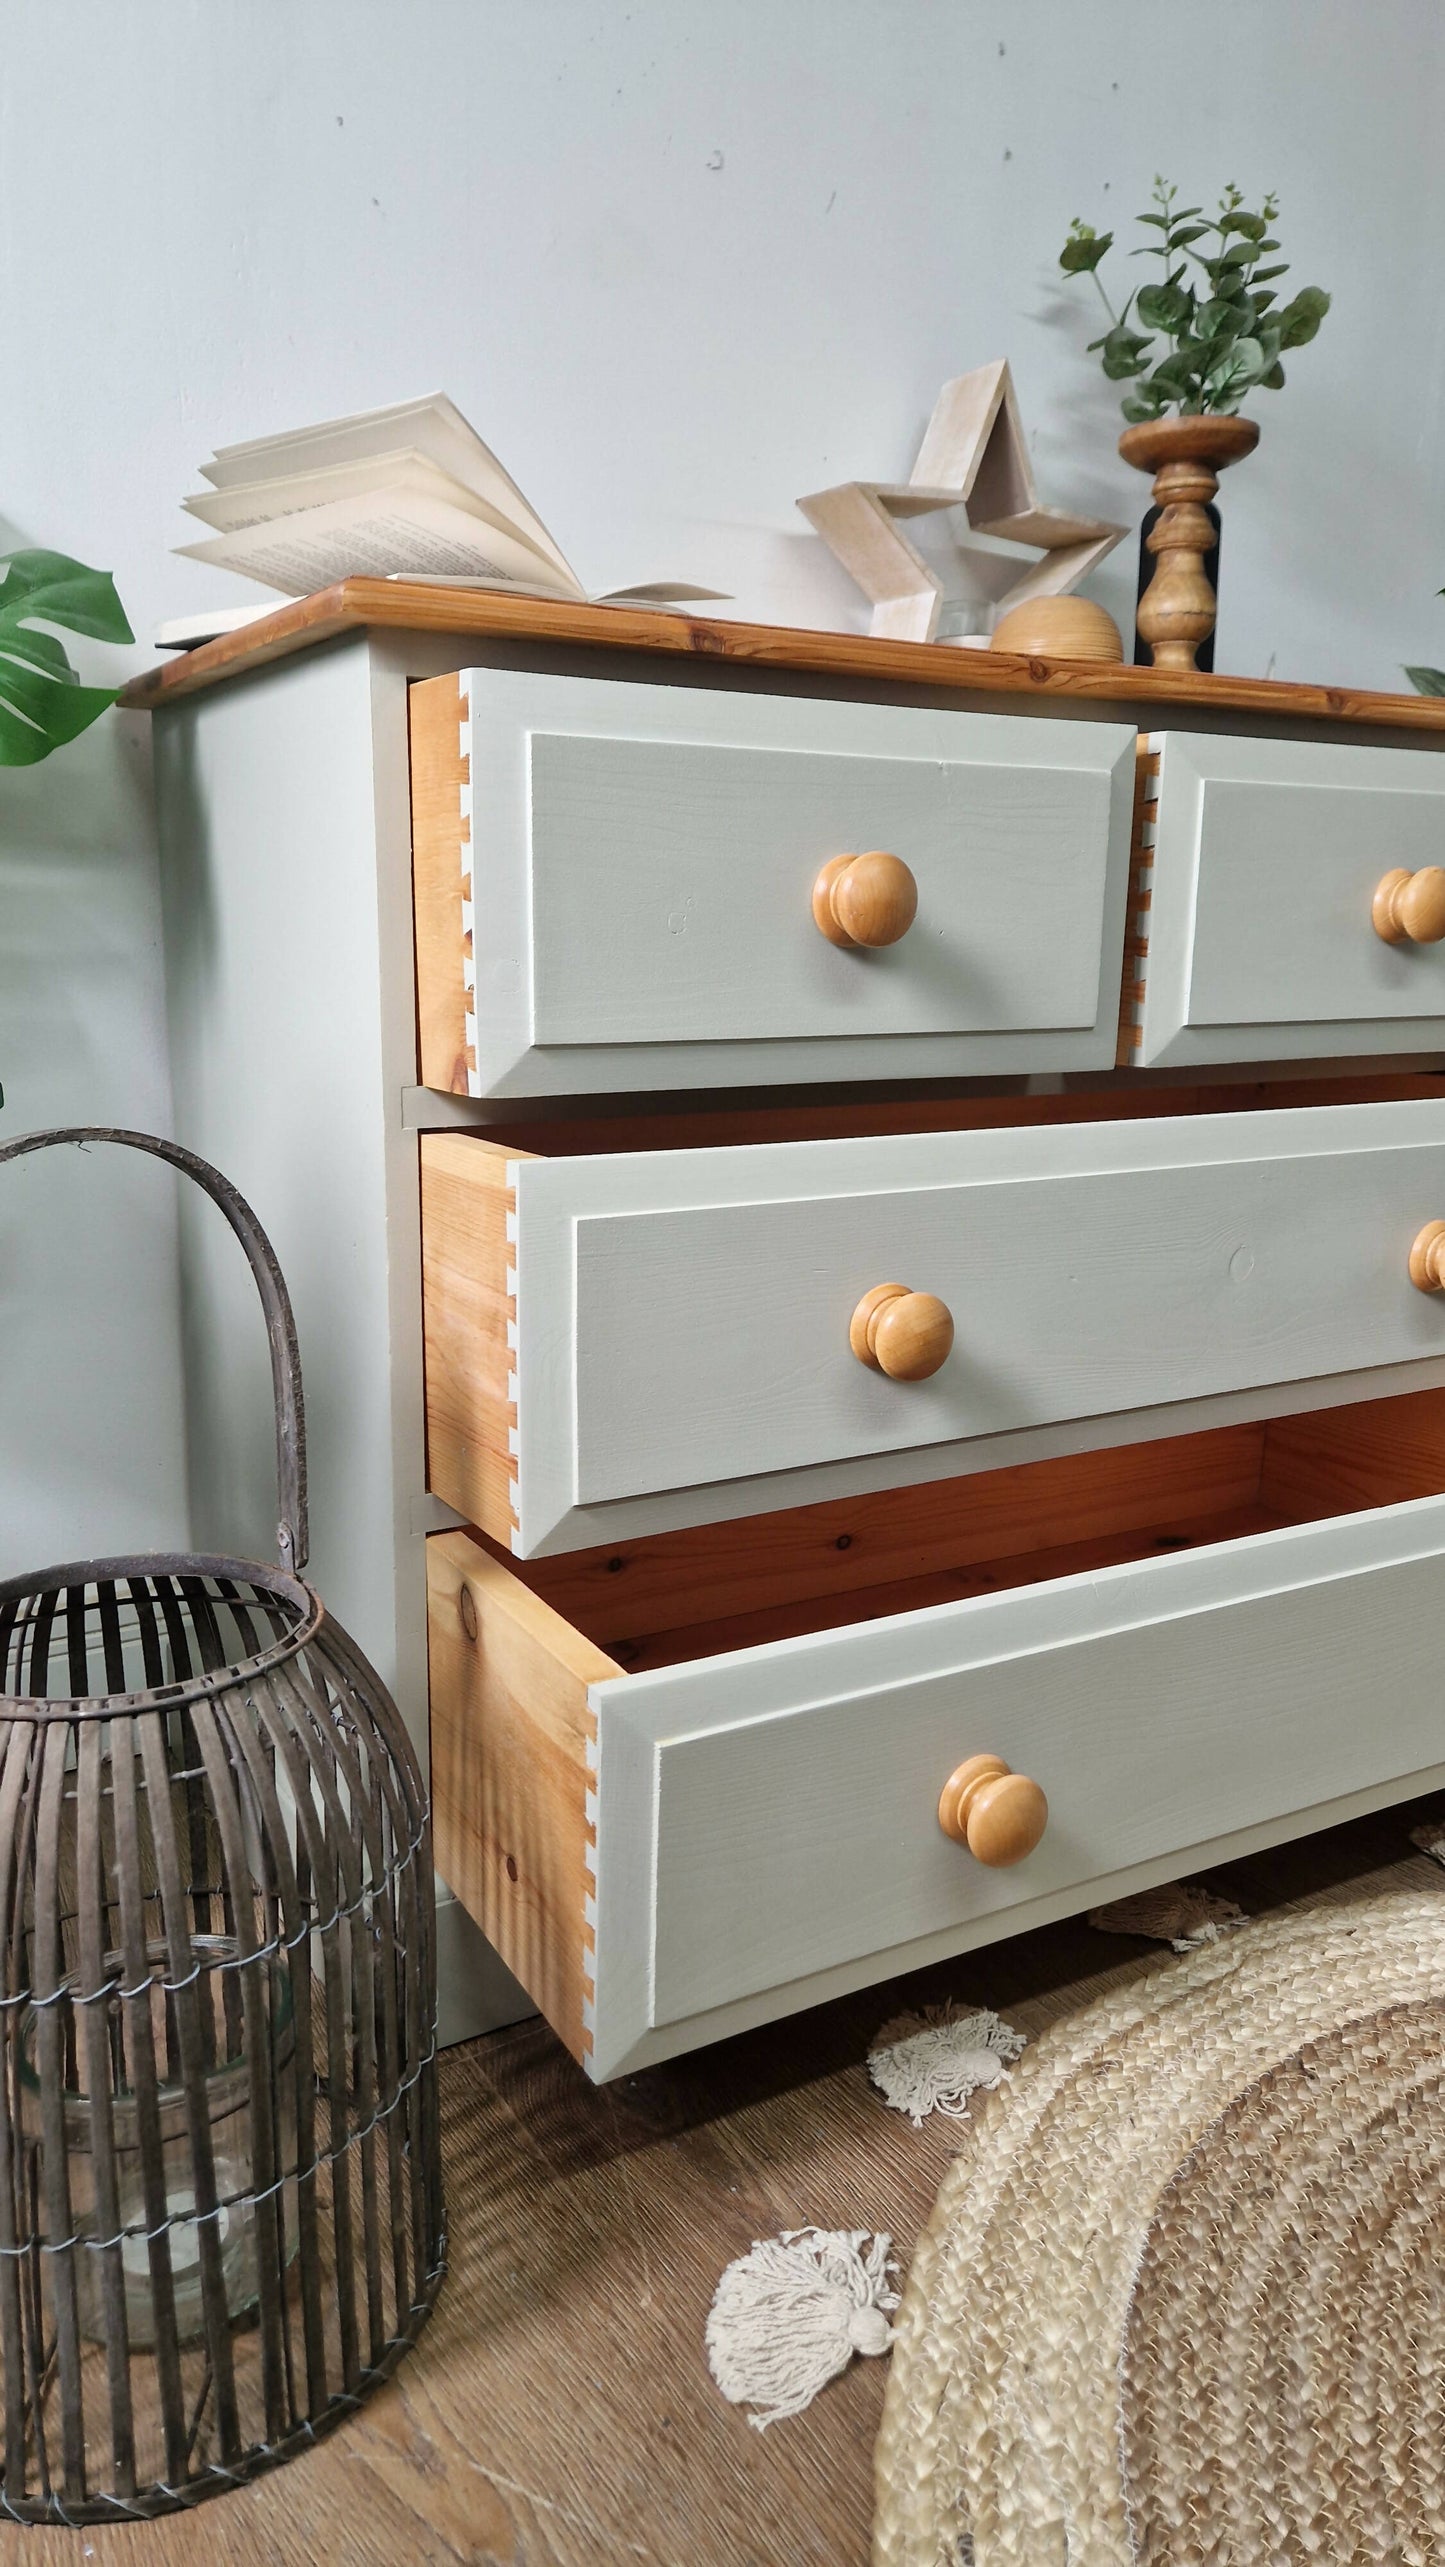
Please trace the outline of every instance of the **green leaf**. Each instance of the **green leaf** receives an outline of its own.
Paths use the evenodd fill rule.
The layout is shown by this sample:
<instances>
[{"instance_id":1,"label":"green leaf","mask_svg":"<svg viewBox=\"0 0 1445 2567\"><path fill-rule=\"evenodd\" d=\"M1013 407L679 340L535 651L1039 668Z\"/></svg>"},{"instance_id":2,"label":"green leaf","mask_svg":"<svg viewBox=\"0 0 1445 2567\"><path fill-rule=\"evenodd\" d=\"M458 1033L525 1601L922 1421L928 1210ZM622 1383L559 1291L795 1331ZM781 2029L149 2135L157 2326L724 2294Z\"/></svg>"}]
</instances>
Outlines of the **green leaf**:
<instances>
[{"instance_id":1,"label":"green leaf","mask_svg":"<svg viewBox=\"0 0 1445 2567\"><path fill-rule=\"evenodd\" d=\"M1102 368L1109 380L1129 379L1144 371L1144 361L1151 343L1150 339L1119 325L1109 332L1102 343Z\"/></svg>"},{"instance_id":2,"label":"green leaf","mask_svg":"<svg viewBox=\"0 0 1445 2567\"><path fill-rule=\"evenodd\" d=\"M1261 388L1278 389L1283 388L1285 381L1285 373L1282 365L1277 360L1259 380Z\"/></svg>"},{"instance_id":3,"label":"green leaf","mask_svg":"<svg viewBox=\"0 0 1445 2567\"><path fill-rule=\"evenodd\" d=\"M1230 242L1222 252L1217 264L1225 269L1241 267L1251 262L1258 254L1252 240L1235 240Z\"/></svg>"},{"instance_id":4,"label":"green leaf","mask_svg":"<svg viewBox=\"0 0 1445 2567\"><path fill-rule=\"evenodd\" d=\"M57 624L65 629L107 641L125 643L135 639L109 573L94 570L60 553L29 548L5 557L5 575L0 584L0 629L23 598L26 618Z\"/></svg>"},{"instance_id":5,"label":"green leaf","mask_svg":"<svg viewBox=\"0 0 1445 2567\"><path fill-rule=\"evenodd\" d=\"M1255 382L1266 369L1269 360L1258 341L1242 338L1228 348L1218 363L1211 368L1205 379L1205 389L1216 400L1237 398Z\"/></svg>"},{"instance_id":6,"label":"green leaf","mask_svg":"<svg viewBox=\"0 0 1445 2567\"><path fill-rule=\"evenodd\" d=\"M1298 292L1278 316L1281 333L1281 345L1287 349L1308 344L1317 334L1323 318L1330 308L1331 297L1318 287L1306 287Z\"/></svg>"},{"instance_id":7,"label":"green leaf","mask_svg":"<svg viewBox=\"0 0 1445 2567\"><path fill-rule=\"evenodd\" d=\"M1192 292L1171 281L1161 285L1148 285L1140 289L1137 299L1138 318L1147 328L1173 332L1181 325L1187 325L1193 312L1194 298Z\"/></svg>"},{"instance_id":8,"label":"green leaf","mask_svg":"<svg viewBox=\"0 0 1445 2567\"><path fill-rule=\"evenodd\" d=\"M1246 325L1249 317L1247 306L1226 298L1212 298L1199 305L1195 313L1194 328L1197 337L1202 341L1224 340L1238 335Z\"/></svg>"},{"instance_id":9,"label":"green leaf","mask_svg":"<svg viewBox=\"0 0 1445 2567\"><path fill-rule=\"evenodd\" d=\"M65 650L56 636L39 628L16 625L0 639L0 651L29 665L49 671L53 676L67 681L74 675Z\"/></svg>"},{"instance_id":10,"label":"green leaf","mask_svg":"<svg viewBox=\"0 0 1445 2567\"><path fill-rule=\"evenodd\" d=\"M1168 245L1171 252L1178 248L1191 246L1194 241L1204 236L1212 228L1208 224L1200 222L1191 222L1175 230L1170 234Z\"/></svg>"},{"instance_id":11,"label":"green leaf","mask_svg":"<svg viewBox=\"0 0 1445 2567\"><path fill-rule=\"evenodd\" d=\"M1167 232L1171 227L1171 218L1160 214L1146 212L1139 215L1137 219L1141 224Z\"/></svg>"},{"instance_id":12,"label":"green leaf","mask_svg":"<svg viewBox=\"0 0 1445 2567\"><path fill-rule=\"evenodd\" d=\"M1426 696L1445 697L1445 671L1427 667L1405 666L1403 672L1411 682L1416 692Z\"/></svg>"},{"instance_id":13,"label":"green leaf","mask_svg":"<svg viewBox=\"0 0 1445 2567\"><path fill-rule=\"evenodd\" d=\"M1114 241L1112 233L1099 234L1076 220L1060 254L1059 265L1063 271L1070 274L1091 272L1097 268Z\"/></svg>"},{"instance_id":14,"label":"green leaf","mask_svg":"<svg viewBox=\"0 0 1445 2567\"><path fill-rule=\"evenodd\" d=\"M1182 397L1198 377L1207 354L1195 341L1183 343L1167 355L1153 371L1149 379L1152 384L1164 390L1171 399Z\"/></svg>"},{"instance_id":15,"label":"green leaf","mask_svg":"<svg viewBox=\"0 0 1445 2567\"><path fill-rule=\"evenodd\" d=\"M109 576L61 554L36 548L17 551L4 562L0 586L0 766L33 764L76 737L115 700L114 689L81 685L60 642L36 626L47 623L102 640L120 642L135 638Z\"/></svg>"},{"instance_id":16,"label":"green leaf","mask_svg":"<svg viewBox=\"0 0 1445 2567\"><path fill-rule=\"evenodd\" d=\"M1127 421L1133 424L1148 422L1161 417L1165 404L1162 397L1151 396L1146 388L1140 392L1125 397L1121 404L1122 414Z\"/></svg>"},{"instance_id":17,"label":"green leaf","mask_svg":"<svg viewBox=\"0 0 1445 2567\"><path fill-rule=\"evenodd\" d=\"M0 680L0 766L19 766L40 762L55 749L69 743L115 701L115 690L70 686L57 691L56 703L43 722L27 720L11 710L5 700L9 688Z\"/></svg>"}]
</instances>

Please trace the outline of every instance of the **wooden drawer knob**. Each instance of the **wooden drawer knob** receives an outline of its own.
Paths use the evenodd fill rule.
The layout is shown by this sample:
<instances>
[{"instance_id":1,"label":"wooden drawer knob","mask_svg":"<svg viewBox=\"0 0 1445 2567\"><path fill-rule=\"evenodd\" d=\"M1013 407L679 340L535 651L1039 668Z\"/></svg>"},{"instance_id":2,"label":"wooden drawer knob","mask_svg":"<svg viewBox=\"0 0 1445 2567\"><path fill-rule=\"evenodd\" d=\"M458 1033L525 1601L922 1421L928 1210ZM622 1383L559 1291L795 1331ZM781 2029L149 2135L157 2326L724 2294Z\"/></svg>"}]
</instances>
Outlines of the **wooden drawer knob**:
<instances>
[{"instance_id":1,"label":"wooden drawer knob","mask_svg":"<svg viewBox=\"0 0 1445 2567\"><path fill-rule=\"evenodd\" d=\"M890 852L875 851L833 857L823 866L813 885L812 906L815 922L824 936L838 947L888 947L901 939L915 918L918 898L916 881L907 865Z\"/></svg>"},{"instance_id":2,"label":"wooden drawer knob","mask_svg":"<svg viewBox=\"0 0 1445 2567\"><path fill-rule=\"evenodd\" d=\"M931 1378L945 1363L954 1341L954 1323L946 1304L934 1295L914 1292L897 1282L874 1286L857 1304L850 1323L849 1343L859 1361L900 1381Z\"/></svg>"},{"instance_id":3,"label":"wooden drawer knob","mask_svg":"<svg viewBox=\"0 0 1445 2567\"><path fill-rule=\"evenodd\" d=\"M1398 868L1387 873L1377 885L1372 902L1372 921L1376 932L1384 941L1427 944L1445 940L1445 868L1430 866L1413 872Z\"/></svg>"},{"instance_id":4,"label":"wooden drawer knob","mask_svg":"<svg viewBox=\"0 0 1445 2567\"><path fill-rule=\"evenodd\" d=\"M1034 1851L1044 1835L1048 1818L1048 1802L1037 1782L1015 1772L997 1755L977 1754L958 1766L945 1783L938 1806L939 1823L946 1835L965 1846L982 1864L999 1868L1015 1865Z\"/></svg>"},{"instance_id":5,"label":"wooden drawer knob","mask_svg":"<svg viewBox=\"0 0 1445 2567\"><path fill-rule=\"evenodd\" d=\"M1423 1226L1412 1245L1409 1257L1409 1273L1412 1283L1421 1291L1428 1292L1445 1290L1445 1221L1435 1220Z\"/></svg>"}]
</instances>

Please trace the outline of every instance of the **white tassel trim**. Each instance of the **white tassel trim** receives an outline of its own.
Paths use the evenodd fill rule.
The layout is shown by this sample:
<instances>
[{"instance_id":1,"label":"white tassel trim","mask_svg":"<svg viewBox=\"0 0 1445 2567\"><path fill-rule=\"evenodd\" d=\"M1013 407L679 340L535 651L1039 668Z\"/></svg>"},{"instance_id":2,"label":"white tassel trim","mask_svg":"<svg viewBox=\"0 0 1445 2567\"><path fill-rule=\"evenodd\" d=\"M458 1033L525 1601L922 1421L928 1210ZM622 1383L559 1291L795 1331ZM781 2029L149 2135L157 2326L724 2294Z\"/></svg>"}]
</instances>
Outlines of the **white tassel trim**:
<instances>
[{"instance_id":1,"label":"white tassel trim","mask_svg":"<svg viewBox=\"0 0 1445 2567\"><path fill-rule=\"evenodd\" d=\"M1413 1828L1410 1832L1410 1842L1440 1865L1445 1866L1445 1830L1440 1819Z\"/></svg>"},{"instance_id":2,"label":"white tassel trim","mask_svg":"<svg viewBox=\"0 0 1445 2567\"><path fill-rule=\"evenodd\" d=\"M889 2235L807 2228L757 2243L722 2274L706 2324L706 2350L715 2383L729 2401L756 2409L748 2421L759 2429L805 2410L826 2383L845 2369L855 2354L882 2355L893 2342L888 2315L898 2304L898 2293L888 2286L895 2267Z\"/></svg>"},{"instance_id":3,"label":"white tassel trim","mask_svg":"<svg viewBox=\"0 0 1445 2567\"><path fill-rule=\"evenodd\" d=\"M869 2076L892 2108L907 2113L917 2128L935 2111L951 2117L966 2117L973 2093L996 2086L1025 2046L1025 2037L987 2008L965 2013L953 2005L897 2017L880 2030L867 2061Z\"/></svg>"}]
</instances>

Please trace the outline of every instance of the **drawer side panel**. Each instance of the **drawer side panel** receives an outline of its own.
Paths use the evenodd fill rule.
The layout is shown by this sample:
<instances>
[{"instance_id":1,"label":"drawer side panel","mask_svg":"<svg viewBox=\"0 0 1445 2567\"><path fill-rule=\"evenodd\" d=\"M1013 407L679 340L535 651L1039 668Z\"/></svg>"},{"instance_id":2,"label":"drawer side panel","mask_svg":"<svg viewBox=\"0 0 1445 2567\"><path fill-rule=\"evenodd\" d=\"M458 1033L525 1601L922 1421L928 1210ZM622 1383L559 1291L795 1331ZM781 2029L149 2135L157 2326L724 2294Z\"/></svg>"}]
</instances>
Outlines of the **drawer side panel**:
<instances>
[{"instance_id":1,"label":"drawer side panel","mask_svg":"<svg viewBox=\"0 0 1445 2567\"><path fill-rule=\"evenodd\" d=\"M446 676L412 685L408 699L419 1074L424 1085L450 1093L468 1095L475 1077L475 1055L467 1023L472 941L471 929L470 822L467 800L470 760L461 729L467 713L467 697L457 677Z\"/></svg>"},{"instance_id":2,"label":"drawer side panel","mask_svg":"<svg viewBox=\"0 0 1445 2567\"><path fill-rule=\"evenodd\" d=\"M616 1665L463 1535L439 1535L427 1542L433 1825L437 1868L574 2055L583 2059L591 2048L593 1827L588 1805L596 1725L587 1700L587 1685L616 1673Z\"/></svg>"},{"instance_id":3,"label":"drawer side panel","mask_svg":"<svg viewBox=\"0 0 1445 2567\"><path fill-rule=\"evenodd\" d=\"M495 1540L510 1547L517 1528L515 1301L509 1230L516 1200L505 1153L484 1142L440 1133L426 1136L421 1153L424 1341L428 1484Z\"/></svg>"}]
</instances>

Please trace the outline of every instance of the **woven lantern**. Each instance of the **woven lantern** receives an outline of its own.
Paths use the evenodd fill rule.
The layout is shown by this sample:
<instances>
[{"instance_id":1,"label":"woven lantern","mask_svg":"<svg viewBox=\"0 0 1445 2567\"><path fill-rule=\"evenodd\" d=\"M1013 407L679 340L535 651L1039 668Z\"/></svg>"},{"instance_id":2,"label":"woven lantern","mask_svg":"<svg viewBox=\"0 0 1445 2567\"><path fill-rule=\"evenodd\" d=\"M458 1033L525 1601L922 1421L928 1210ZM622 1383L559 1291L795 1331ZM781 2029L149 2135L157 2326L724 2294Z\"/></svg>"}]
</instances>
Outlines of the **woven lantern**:
<instances>
[{"instance_id":1,"label":"woven lantern","mask_svg":"<svg viewBox=\"0 0 1445 2567\"><path fill-rule=\"evenodd\" d=\"M224 1212L250 1260L268 1322L276 1410L279 1567L226 1558L145 1555L63 1566L0 1584L0 2363L5 2408L0 2515L75 2524L152 2516L226 2489L308 2446L391 2372L434 2304L445 2260L436 2076L434 1890L424 1787L399 1714L373 1670L307 1584L302 1382L291 1306L273 1250L248 1206L217 1170L172 1143L123 1131L32 1134L0 1150L0 1162L61 1142L116 1142L157 1155L197 1181Z\"/></svg>"}]
</instances>

